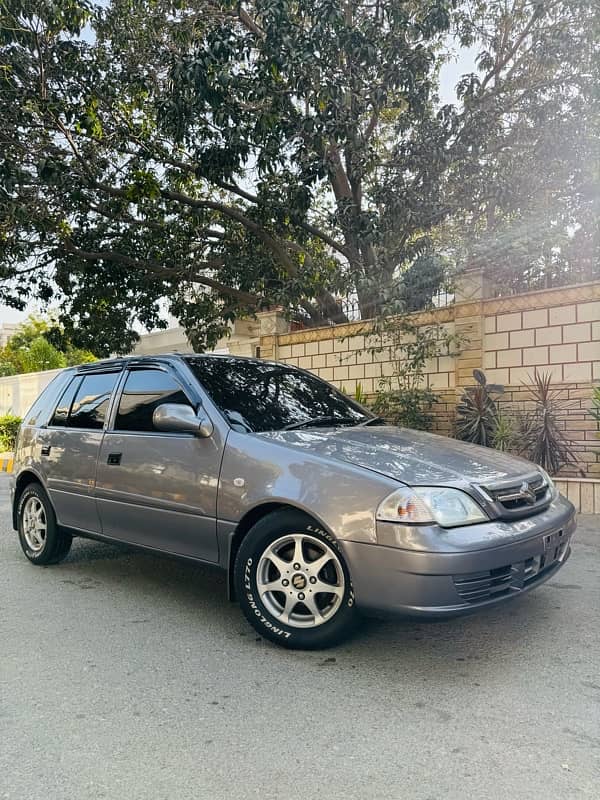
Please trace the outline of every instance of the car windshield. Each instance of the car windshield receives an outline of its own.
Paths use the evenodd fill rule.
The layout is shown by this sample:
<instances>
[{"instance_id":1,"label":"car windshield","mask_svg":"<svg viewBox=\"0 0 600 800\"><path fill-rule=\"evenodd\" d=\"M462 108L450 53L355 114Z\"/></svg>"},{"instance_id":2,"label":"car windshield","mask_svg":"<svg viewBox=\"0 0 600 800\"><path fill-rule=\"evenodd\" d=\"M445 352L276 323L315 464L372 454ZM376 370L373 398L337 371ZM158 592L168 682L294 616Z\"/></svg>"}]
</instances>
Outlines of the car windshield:
<instances>
[{"instance_id":1,"label":"car windshield","mask_svg":"<svg viewBox=\"0 0 600 800\"><path fill-rule=\"evenodd\" d=\"M317 426L358 425L376 421L375 417L331 385L311 374L282 364L223 356L215 357L189 356L185 360L214 402L236 428L254 432L259 432Z\"/></svg>"}]
</instances>

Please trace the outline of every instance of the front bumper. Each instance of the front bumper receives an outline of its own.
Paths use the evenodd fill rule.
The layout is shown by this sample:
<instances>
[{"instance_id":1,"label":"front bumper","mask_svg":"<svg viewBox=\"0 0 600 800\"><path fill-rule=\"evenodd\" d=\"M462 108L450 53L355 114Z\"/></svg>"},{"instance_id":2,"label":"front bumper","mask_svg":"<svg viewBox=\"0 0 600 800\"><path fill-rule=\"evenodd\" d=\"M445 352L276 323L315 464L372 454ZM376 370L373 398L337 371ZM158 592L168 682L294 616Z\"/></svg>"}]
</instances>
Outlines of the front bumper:
<instances>
[{"instance_id":1,"label":"front bumper","mask_svg":"<svg viewBox=\"0 0 600 800\"><path fill-rule=\"evenodd\" d=\"M535 588L556 573L569 558L571 538L576 526L574 507L560 496L545 513L530 518L527 526L521 521L509 524L492 522L470 527L470 538L466 533L469 529L461 528L451 548L447 550L452 531L439 538L439 550L410 549L391 546L344 541L342 545L352 576L356 606L368 612L386 615L404 615L434 617L453 616L497 604ZM421 529L419 541L435 542L431 529ZM389 541L390 530L385 528L379 540ZM401 530L396 538L407 541Z\"/></svg>"}]
</instances>

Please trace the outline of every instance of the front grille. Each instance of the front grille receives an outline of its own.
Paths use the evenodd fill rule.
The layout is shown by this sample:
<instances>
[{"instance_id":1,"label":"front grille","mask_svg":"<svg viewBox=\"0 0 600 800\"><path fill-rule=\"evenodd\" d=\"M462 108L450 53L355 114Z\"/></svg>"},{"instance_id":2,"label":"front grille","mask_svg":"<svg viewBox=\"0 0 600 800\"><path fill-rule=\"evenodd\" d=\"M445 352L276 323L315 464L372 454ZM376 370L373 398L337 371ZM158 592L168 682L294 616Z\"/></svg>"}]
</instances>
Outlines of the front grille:
<instances>
[{"instance_id":1,"label":"front grille","mask_svg":"<svg viewBox=\"0 0 600 800\"><path fill-rule=\"evenodd\" d=\"M512 519L537 513L549 504L551 498L549 488L545 479L539 472L534 475L522 478L508 484L482 487L484 491L498 507L501 516Z\"/></svg>"},{"instance_id":2,"label":"front grille","mask_svg":"<svg viewBox=\"0 0 600 800\"><path fill-rule=\"evenodd\" d=\"M546 547L543 552L522 561L485 571L453 576L454 585L461 599L468 603L478 603L519 592L539 580L547 570L563 559L568 545L568 537L562 530L544 537Z\"/></svg>"}]
</instances>

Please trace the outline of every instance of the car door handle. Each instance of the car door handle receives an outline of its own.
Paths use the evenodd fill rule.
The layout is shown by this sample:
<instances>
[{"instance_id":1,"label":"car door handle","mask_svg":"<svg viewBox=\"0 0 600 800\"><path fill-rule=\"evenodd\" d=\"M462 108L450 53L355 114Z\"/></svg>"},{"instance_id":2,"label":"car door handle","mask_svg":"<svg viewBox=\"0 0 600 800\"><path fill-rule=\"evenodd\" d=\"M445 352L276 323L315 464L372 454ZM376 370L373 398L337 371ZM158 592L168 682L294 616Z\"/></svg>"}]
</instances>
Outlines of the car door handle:
<instances>
[{"instance_id":1,"label":"car door handle","mask_svg":"<svg viewBox=\"0 0 600 800\"><path fill-rule=\"evenodd\" d=\"M107 464L110 465L120 465L121 461L122 453L110 453L109 455L108 453Z\"/></svg>"},{"instance_id":2,"label":"car door handle","mask_svg":"<svg viewBox=\"0 0 600 800\"><path fill-rule=\"evenodd\" d=\"M51 447L52 446L48 445L46 446L42 446L41 451L41 455L44 456L49 456L51 451Z\"/></svg>"}]
</instances>

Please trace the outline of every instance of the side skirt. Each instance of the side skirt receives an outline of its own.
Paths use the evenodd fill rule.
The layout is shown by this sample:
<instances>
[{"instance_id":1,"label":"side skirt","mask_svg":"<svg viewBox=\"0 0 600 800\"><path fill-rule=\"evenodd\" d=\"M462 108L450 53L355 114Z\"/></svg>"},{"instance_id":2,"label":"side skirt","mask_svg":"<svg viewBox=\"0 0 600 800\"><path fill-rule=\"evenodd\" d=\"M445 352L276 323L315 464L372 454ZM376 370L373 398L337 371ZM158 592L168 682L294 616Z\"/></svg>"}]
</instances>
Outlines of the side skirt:
<instances>
[{"instance_id":1,"label":"side skirt","mask_svg":"<svg viewBox=\"0 0 600 800\"><path fill-rule=\"evenodd\" d=\"M215 568L220 571L228 569L220 563L209 561L189 555L184 555L148 546L135 543L131 543L122 539L118 539L94 532L90 532L61 526L61 529L75 538L82 538L99 541L110 544L129 548L138 551L169 558L180 561L185 561Z\"/></svg>"}]
</instances>

